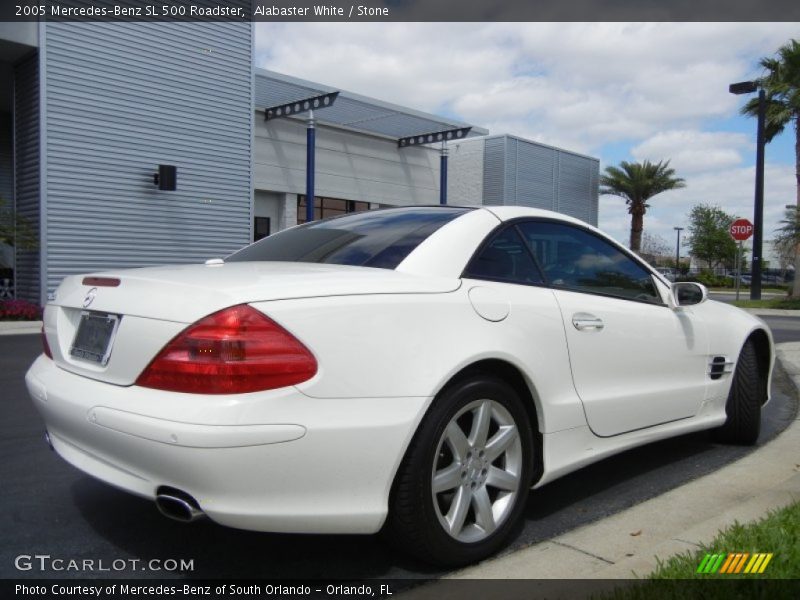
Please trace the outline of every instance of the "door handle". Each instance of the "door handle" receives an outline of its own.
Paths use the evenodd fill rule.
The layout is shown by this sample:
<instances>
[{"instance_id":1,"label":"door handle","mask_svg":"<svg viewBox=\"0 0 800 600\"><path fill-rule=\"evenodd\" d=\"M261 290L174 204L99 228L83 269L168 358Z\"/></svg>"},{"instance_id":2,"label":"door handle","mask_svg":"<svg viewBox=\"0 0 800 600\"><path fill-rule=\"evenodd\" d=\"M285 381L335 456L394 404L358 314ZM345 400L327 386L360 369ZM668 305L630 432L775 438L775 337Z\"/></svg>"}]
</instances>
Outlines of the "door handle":
<instances>
[{"instance_id":1,"label":"door handle","mask_svg":"<svg viewBox=\"0 0 800 600\"><path fill-rule=\"evenodd\" d=\"M604 324L602 320L594 315L587 313L576 313L572 318L572 325L579 331L588 330L600 331L604 328Z\"/></svg>"}]
</instances>

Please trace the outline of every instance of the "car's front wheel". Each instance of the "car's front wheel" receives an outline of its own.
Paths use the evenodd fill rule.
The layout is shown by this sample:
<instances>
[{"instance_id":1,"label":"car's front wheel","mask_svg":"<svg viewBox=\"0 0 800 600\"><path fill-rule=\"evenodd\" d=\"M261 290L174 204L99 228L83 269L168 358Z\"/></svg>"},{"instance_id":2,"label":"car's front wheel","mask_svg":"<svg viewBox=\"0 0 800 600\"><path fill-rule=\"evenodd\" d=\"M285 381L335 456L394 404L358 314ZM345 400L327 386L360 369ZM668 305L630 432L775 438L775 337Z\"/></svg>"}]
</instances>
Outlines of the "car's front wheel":
<instances>
[{"instance_id":1,"label":"car's front wheel","mask_svg":"<svg viewBox=\"0 0 800 600\"><path fill-rule=\"evenodd\" d=\"M458 382L446 389L435 401L415 435L396 477L390 499L390 511L384 531L402 549L429 562L450 566L468 564L489 556L505 544L522 517L530 483L533 452L533 437L528 415L516 390L501 380L485 375Z\"/></svg>"},{"instance_id":2,"label":"car's front wheel","mask_svg":"<svg viewBox=\"0 0 800 600\"><path fill-rule=\"evenodd\" d=\"M734 372L730 391L726 404L726 422L720 427L714 431L715 437L718 441L735 444L748 445L754 444L759 437L761 421L761 407L766 400L766 382L758 366L758 361L755 347L752 341L748 340L744 345L740 353Z\"/></svg>"}]
</instances>

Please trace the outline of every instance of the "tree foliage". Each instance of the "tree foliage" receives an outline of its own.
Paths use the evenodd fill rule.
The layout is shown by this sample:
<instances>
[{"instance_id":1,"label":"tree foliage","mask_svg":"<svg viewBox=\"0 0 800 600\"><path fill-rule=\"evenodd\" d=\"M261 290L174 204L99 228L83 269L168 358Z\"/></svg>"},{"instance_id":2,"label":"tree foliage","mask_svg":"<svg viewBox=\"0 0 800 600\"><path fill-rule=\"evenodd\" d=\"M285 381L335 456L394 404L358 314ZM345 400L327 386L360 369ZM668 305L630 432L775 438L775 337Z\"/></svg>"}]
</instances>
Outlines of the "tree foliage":
<instances>
[{"instance_id":1,"label":"tree foliage","mask_svg":"<svg viewBox=\"0 0 800 600\"><path fill-rule=\"evenodd\" d=\"M666 191L685 187L685 182L682 178L676 177L675 170L669 167L669 160L655 163L646 160L642 163L622 161L618 167L608 166L600 179L601 188L599 193L607 195L614 195L624 198L628 207L628 211L631 216L630 249L638 253L641 249L644 216L649 205L647 201L658 194Z\"/></svg>"},{"instance_id":2,"label":"tree foliage","mask_svg":"<svg viewBox=\"0 0 800 600\"><path fill-rule=\"evenodd\" d=\"M786 269L789 264L794 264L797 247L800 245L800 213L798 213L797 207L787 207L784 214L784 218L780 222L780 226L775 231L775 236L772 242L774 251L777 256L782 269Z\"/></svg>"},{"instance_id":3,"label":"tree foliage","mask_svg":"<svg viewBox=\"0 0 800 600\"><path fill-rule=\"evenodd\" d=\"M787 125L794 121L796 134L800 136L797 130L800 117L800 42L794 39L779 48L775 57L765 57L760 60L760 64L764 69L765 73L758 81L765 91L767 104L765 129L766 141L770 142L773 138L782 133ZM742 109L743 114L756 117L758 113L758 98L752 98Z\"/></svg>"},{"instance_id":4,"label":"tree foliage","mask_svg":"<svg viewBox=\"0 0 800 600\"><path fill-rule=\"evenodd\" d=\"M659 258L671 257L675 249L671 247L669 242L661 236L644 232L642 238L640 256L652 264L657 264Z\"/></svg>"},{"instance_id":5,"label":"tree foliage","mask_svg":"<svg viewBox=\"0 0 800 600\"><path fill-rule=\"evenodd\" d=\"M38 248L38 239L35 231L28 220L16 213L11 208L7 206L4 200L0 197L0 244L3 244L25 250L32 250Z\"/></svg>"},{"instance_id":6,"label":"tree foliage","mask_svg":"<svg viewBox=\"0 0 800 600\"><path fill-rule=\"evenodd\" d=\"M737 218L725 212L720 207L701 204L693 207L689 215L688 237L687 242L691 254L695 259L705 262L709 268L725 265L732 266L736 264L737 244L730 235L730 225Z\"/></svg>"}]
</instances>

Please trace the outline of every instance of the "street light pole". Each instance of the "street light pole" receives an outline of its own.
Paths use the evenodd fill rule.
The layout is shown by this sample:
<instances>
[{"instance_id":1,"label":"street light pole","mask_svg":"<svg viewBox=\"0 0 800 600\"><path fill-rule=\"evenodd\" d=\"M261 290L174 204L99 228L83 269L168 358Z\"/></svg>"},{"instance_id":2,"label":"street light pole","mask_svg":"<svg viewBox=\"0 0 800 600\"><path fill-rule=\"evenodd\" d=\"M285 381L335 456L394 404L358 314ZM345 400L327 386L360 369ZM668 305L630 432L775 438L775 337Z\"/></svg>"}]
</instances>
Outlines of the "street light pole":
<instances>
[{"instance_id":1,"label":"street light pole","mask_svg":"<svg viewBox=\"0 0 800 600\"><path fill-rule=\"evenodd\" d=\"M679 272L680 250L680 232L685 228L681 227L673 227L677 234L676 249L676 259L675 266L676 280Z\"/></svg>"},{"instance_id":2,"label":"street light pole","mask_svg":"<svg viewBox=\"0 0 800 600\"><path fill-rule=\"evenodd\" d=\"M766 102L764 89L760 87L758 100L757 143L755 186L754 233L752 267L751 300L757 300L761 299L762 277L763 222L764 191L765 124Z\"/></svg>"},{"instance_id":3,"label":"street light pole","mask_svg":"<svg viewBox=\"0 0 800 600\"><path fill-rule=\"evenodd\" d=\"M754 211L753 253L752 260L752 272L750 297L753 301L761 299L762 279L763 223L764 183L765 124L766 108L766 98L764 90L757 81L747 81L730 84L729 92L738 95L758 91L757 153L756 160Z\"/></svg>"}]
</instances>

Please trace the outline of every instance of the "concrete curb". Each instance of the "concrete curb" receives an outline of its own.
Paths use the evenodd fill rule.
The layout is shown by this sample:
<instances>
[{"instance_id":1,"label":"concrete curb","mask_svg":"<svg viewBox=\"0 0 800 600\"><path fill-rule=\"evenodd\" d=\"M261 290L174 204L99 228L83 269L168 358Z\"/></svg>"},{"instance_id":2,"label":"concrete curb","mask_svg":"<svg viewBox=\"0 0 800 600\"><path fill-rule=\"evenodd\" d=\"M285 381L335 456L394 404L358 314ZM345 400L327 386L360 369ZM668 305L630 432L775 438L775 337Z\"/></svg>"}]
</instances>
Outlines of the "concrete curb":
<instances>
[{"instance_id":1,"label":"concrete curb","mask_svg":"<svg viewBox=\"0 0 800 600\"><path fill-rule=\"evenodd\" d=\"M752 314L759 316L779 316L800 317L800 310L782 309L753 308L752 308L745 308L744 310Z\"/></svg>"},{"instance_id":2,"label":"concrete curb","mask_svg":"<svg viewBox=\"0 0 800 600\"><path fill-rule=\"evenodd\" d=\"M16 335L41 333L42 321L2 321L0 324L0 335Z\"/></svg>"},{"instance_id":3,"label":"concrete curb","mask_svg":"<svg viewBox=\"0 0 800 600\"><path fill-rule=\"evenodd\" d=\"M549 540L450 574L447 578L462 579L621 579L645 576L657 568L658 560L664 560L675 554L698 549L701 544L711 542L718 532L736 522L756 521L768 512L800 499L800 419L796 418L788 428L768 444L719 470L602 520L573 530ZM800 341L776 345L778 358L796 386L800 387Z\"/></svg>"}]
</instances>

